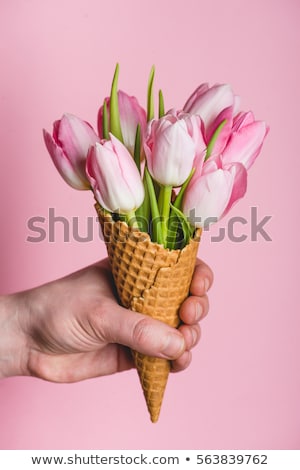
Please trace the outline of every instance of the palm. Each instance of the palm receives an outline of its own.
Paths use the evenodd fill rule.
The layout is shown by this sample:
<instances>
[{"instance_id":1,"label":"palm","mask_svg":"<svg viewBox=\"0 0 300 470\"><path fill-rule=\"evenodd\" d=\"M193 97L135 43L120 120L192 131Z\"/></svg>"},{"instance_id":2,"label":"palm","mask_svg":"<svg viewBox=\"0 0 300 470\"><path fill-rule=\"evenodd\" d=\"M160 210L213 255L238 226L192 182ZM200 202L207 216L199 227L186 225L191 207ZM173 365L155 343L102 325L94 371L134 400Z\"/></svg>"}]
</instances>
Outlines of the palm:
<instances>
[{"instance_id":1,"label":"palm","mask_svg":"<svg viewBox=\"0 0 300 470\"><path fill-rule=\"evenodd\" d=\"M43 292L43 287L32 291L31 295L46 297L40 298L38 303L42 305L47 304L47 312L33 312L36 317L33 322L35 327L32 333L33 344L28 366L33 374L48 380L61 381L65 382L80 380L95 375L104 375L127 369L133 366L128 348L114 343L109 343L101 336L101 331L95 321L96 316L102 308L109 309L115 307L116 302L112 286L111 276L107 260L103 260L95 265L84 269L61 280L49 284ZM51 298L51 302L46 301Z\"/></svg>"}]
</instances>

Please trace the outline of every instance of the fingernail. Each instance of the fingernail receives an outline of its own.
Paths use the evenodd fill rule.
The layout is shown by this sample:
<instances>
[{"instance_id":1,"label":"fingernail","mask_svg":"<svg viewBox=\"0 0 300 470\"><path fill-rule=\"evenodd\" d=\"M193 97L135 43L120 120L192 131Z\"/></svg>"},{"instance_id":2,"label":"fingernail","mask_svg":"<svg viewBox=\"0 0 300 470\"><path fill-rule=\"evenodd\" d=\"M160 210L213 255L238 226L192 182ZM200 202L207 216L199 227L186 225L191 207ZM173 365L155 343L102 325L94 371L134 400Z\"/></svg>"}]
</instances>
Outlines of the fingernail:
<instances>
[{"instance_id":1,"label":"fingernail","mask_svg":"<svg viewBox=\"0 0 300 470\"><path fill-rule=\"evenodd\" d=\"M208 278L206 278L204 279L204 283L205 291L207 292L210 286L210 283Z\"/></svg>"},{"instance_id":2,"label":"fingernail","mask_svg":"<svg viewBox=\"0 0 300 470\"><path fill-rule=\"evenodd\" d=\"M196 302L195 307L195 320L198 321L199 321L202 315L203 311L202 305L198 302Z\"/></svg>"},{"instance_id":3,"label":"fingernail","mask_svg":"<svg viewBox=\"0 0 300 470\"><path fill-rule=\"evenodd\" d=\"M163 355L168 357L169 358L174 358L179 357L182 352L184 351L185 347L185 342L183 336L178 333L169 333L166 338L165 346L164 347L161 352Z\"/></svg>"},{"instance_id":4,"label":"fingernail","mask_svg":"<svg viewBox=\"0 0 300 470\"><path fill-rule=\"evenodd\" d=\"M192 345L195 345L197 341L198 337L198 336L195 330L193 329L191 330L192 334Z\"/></svg>"}]
</instances>

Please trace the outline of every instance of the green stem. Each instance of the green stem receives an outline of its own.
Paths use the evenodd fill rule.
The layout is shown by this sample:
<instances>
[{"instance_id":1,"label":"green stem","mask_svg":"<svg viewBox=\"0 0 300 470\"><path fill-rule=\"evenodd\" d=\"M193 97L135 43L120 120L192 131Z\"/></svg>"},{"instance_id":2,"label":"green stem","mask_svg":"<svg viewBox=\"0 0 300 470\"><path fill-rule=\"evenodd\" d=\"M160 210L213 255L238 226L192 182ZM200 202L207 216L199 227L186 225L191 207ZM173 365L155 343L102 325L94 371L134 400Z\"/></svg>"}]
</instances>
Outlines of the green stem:
<instances>
[{"instance_id":1,"label":"green stem","mask_svg":"<svg viewBox=\"0 0 300 470\"><path fill-rule=\"evenodd\" d=\"M131 211L127 213L126 214L126 221L128 225L129 226L136 229L139 229L139 226L136 217L135 211Z\"/></svg>"},{"instance_id":2,"label":"green stem","mask_svg":"<svg viewBox=\"0 0 300 470\"><path fill-rule=\"evenodd\" d=\"M161 219L159 211L154 187L152 179L147 167L145 167L145 175L148 191L150 203L151 212L152 220L152 237L153 241L159 243L159 244L163 244L162 233L161 235L160 225L160 221Z\"/></svg>"},{"instance_id":3,"label":"green stem","mask_svg":"<svg viewBox=\"0 0 300 470\"><path fill-rule=\"evenodd\" d=\"M154 182L154 187L158 200L158 206L159 214L162 214L163 208L163 192L163 188L160 184L158 187L155 187L155 183L157 182Z\"/></svg>"},{"instance_id":4,"label":"green stem","mask_svg":"<svg viewBox=\"0 0 300 470\"><path fill-rule=\"evenodd\" d=\"M160 190L159 201L161 220L162 218L161 223L162 241L164 246L167 247L168 226L170 211L170 206L172 191L172 186L162 186Z\"/></svg>"}]
</instances>

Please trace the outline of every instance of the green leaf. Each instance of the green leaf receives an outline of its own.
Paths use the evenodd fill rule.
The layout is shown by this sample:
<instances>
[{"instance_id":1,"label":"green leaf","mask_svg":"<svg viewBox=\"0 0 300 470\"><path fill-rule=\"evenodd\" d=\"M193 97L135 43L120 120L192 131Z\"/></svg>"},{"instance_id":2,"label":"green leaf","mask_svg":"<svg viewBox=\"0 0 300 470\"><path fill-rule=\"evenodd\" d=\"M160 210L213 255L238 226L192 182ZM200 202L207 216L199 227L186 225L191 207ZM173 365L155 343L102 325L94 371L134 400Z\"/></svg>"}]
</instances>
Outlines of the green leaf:
<instances>
[{"instance_id":1,"label":"green leaf","mask_svg":"<svg viewBox=\"0 0 300 470\"><path fill-rule=\"evenodd\" d=\"M162 90L159 90L159 118L163 117L165 114L164 98L163 95Z\"/></svg>"},{"instance_id":2,"label":"green leaf","mask_svg":"<svg viewBox=\"0 0 300 470\"><path fill-rule=\"evenodd\" d=\"M107 140L108 138L109 140L109 129L108 120L107 105L106 100L104 100L103 107L103 115L102 126L102 130L103 138Z\"/></svg>"},{"instance_id":3,"label":"green leaf","mask_svg":"<svg viewBox=\"0 0 300 470\"><path fill-rule=\"evenodd\" d=\"M140 173L140 163L141 145L141 127L139 123L137 126L135 139L134 154L134 160L139 171Z\"/></svg>"},{"instance_id":4,"label":"green leaf","mask_svg":"<svg viewBox=\"0 0 300 470\"><path fill-rule=\"evenodd\" d=\"M177 239L179 234L179 227L180 223L178 218L173 208L171 208L170 217L169 216L168 226L167 243L167 247L171 250L175 248Z\"/></svg>"},{"instance_id":5,"label":"green leaf","mask_svg":"<svg viewBox=\"0 0 300 470\"><path fill-rule=\"evenodd\" d=\"M185 191L189 183L195 172L196 168L192 168L192 169L188 177L183 184L174 202L174 207L178 208L176 209L181 209L181 206Z\"/></svg>"},{"instance_id":6,"label":"green leaf","mask_svg":"<svg viewBox=\"0 0 300 470\"><path fill-rule=\"evenodd\" d=\"M114 75L111 88L110 103L110 132L119 140L123 143L123 138L121 128L119 111L118 96L118 86L119 68L119 64L116 64L115 72Z\"/></svg>"},{"instance_id":7,"label":"green leaf","mask_svg":"<svg viewBox=\"0 0 300 470\"><path fill-rule=\"evenodd\" d=\"M193 234L193 230L185 215L177 208L174 205L170 204L172 209L178 218L181 224L184 239L181 245L182 247L186 245L189 241Z\"/></svg>"},{"instance_id":8,"label":"green leaf","mask_svg":"<svg viewBox=\"0 0 300 470\"><path fill-rule=\"evenodd\" d=\"M225 125L227 121L228 120L224 119L217 128L214 133L207 147L205 161L210 157L214 146L217 139L221 131Z\"/></svg>"},{"instance_id":9,"label":"green leaf","mask_svg":"<svg viewBox=\"0 0 300 470\"><path fill-rule=\"evenodd\" d=\"M192 168L191 172L186 180L183 184L172 206L172 208L169 219L168 236L167 235L168 242L168 246L170 249L174 249L176 242L178 231L178 224L179 224L177 215L175 214L175 210L173 210L173 207L180 210L181 208L183 197L186 189L191 179L195 172L195 168Z\"/></svg>"},{"instance_id":10,"label":"green leaf","mask_svg":"<svg viewBox=\"0 0 300 470\"><path fill-rule=\"evenodd\" d=\"M153 89L153 85L155 72L155 68L156 67L152 66L149 76L147 92L147 121L151 121L154 117L154 106Z\"/></svg>"}]
</instances>

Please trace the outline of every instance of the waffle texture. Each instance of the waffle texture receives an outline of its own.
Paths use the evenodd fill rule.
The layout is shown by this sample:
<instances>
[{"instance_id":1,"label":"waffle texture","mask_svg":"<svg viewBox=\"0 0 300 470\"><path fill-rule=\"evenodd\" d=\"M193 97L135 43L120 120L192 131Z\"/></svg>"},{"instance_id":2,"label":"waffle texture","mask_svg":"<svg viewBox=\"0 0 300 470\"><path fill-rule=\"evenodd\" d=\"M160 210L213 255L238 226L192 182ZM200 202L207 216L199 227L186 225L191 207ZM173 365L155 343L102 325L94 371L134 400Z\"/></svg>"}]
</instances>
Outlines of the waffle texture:
<instances>
[{"instance_id":1,"label":"waffle texture","mask_svg":"<svg viewBox=\"0 0 300 470\"><path fill-rule=\"evenodd\" d=\"M121 304L127 308L150 316L166 323L173 327L178 327L180 321L178 313L180 306L188 295L195 264L200 237L200 230L197 231L195 238L191 240L189 244L181 250L172 250L166 249L161 245L152 242L149 235L131 228L125 223L120 221L114 222L110 214L105 214L97 203L96 208L99 217L116 287ZM170 361L163 359L146 356L133 350L133 356L140 380L152 422L156 422L159 417L160 410L170 370Z\"/></svg>"}]
</instances>

